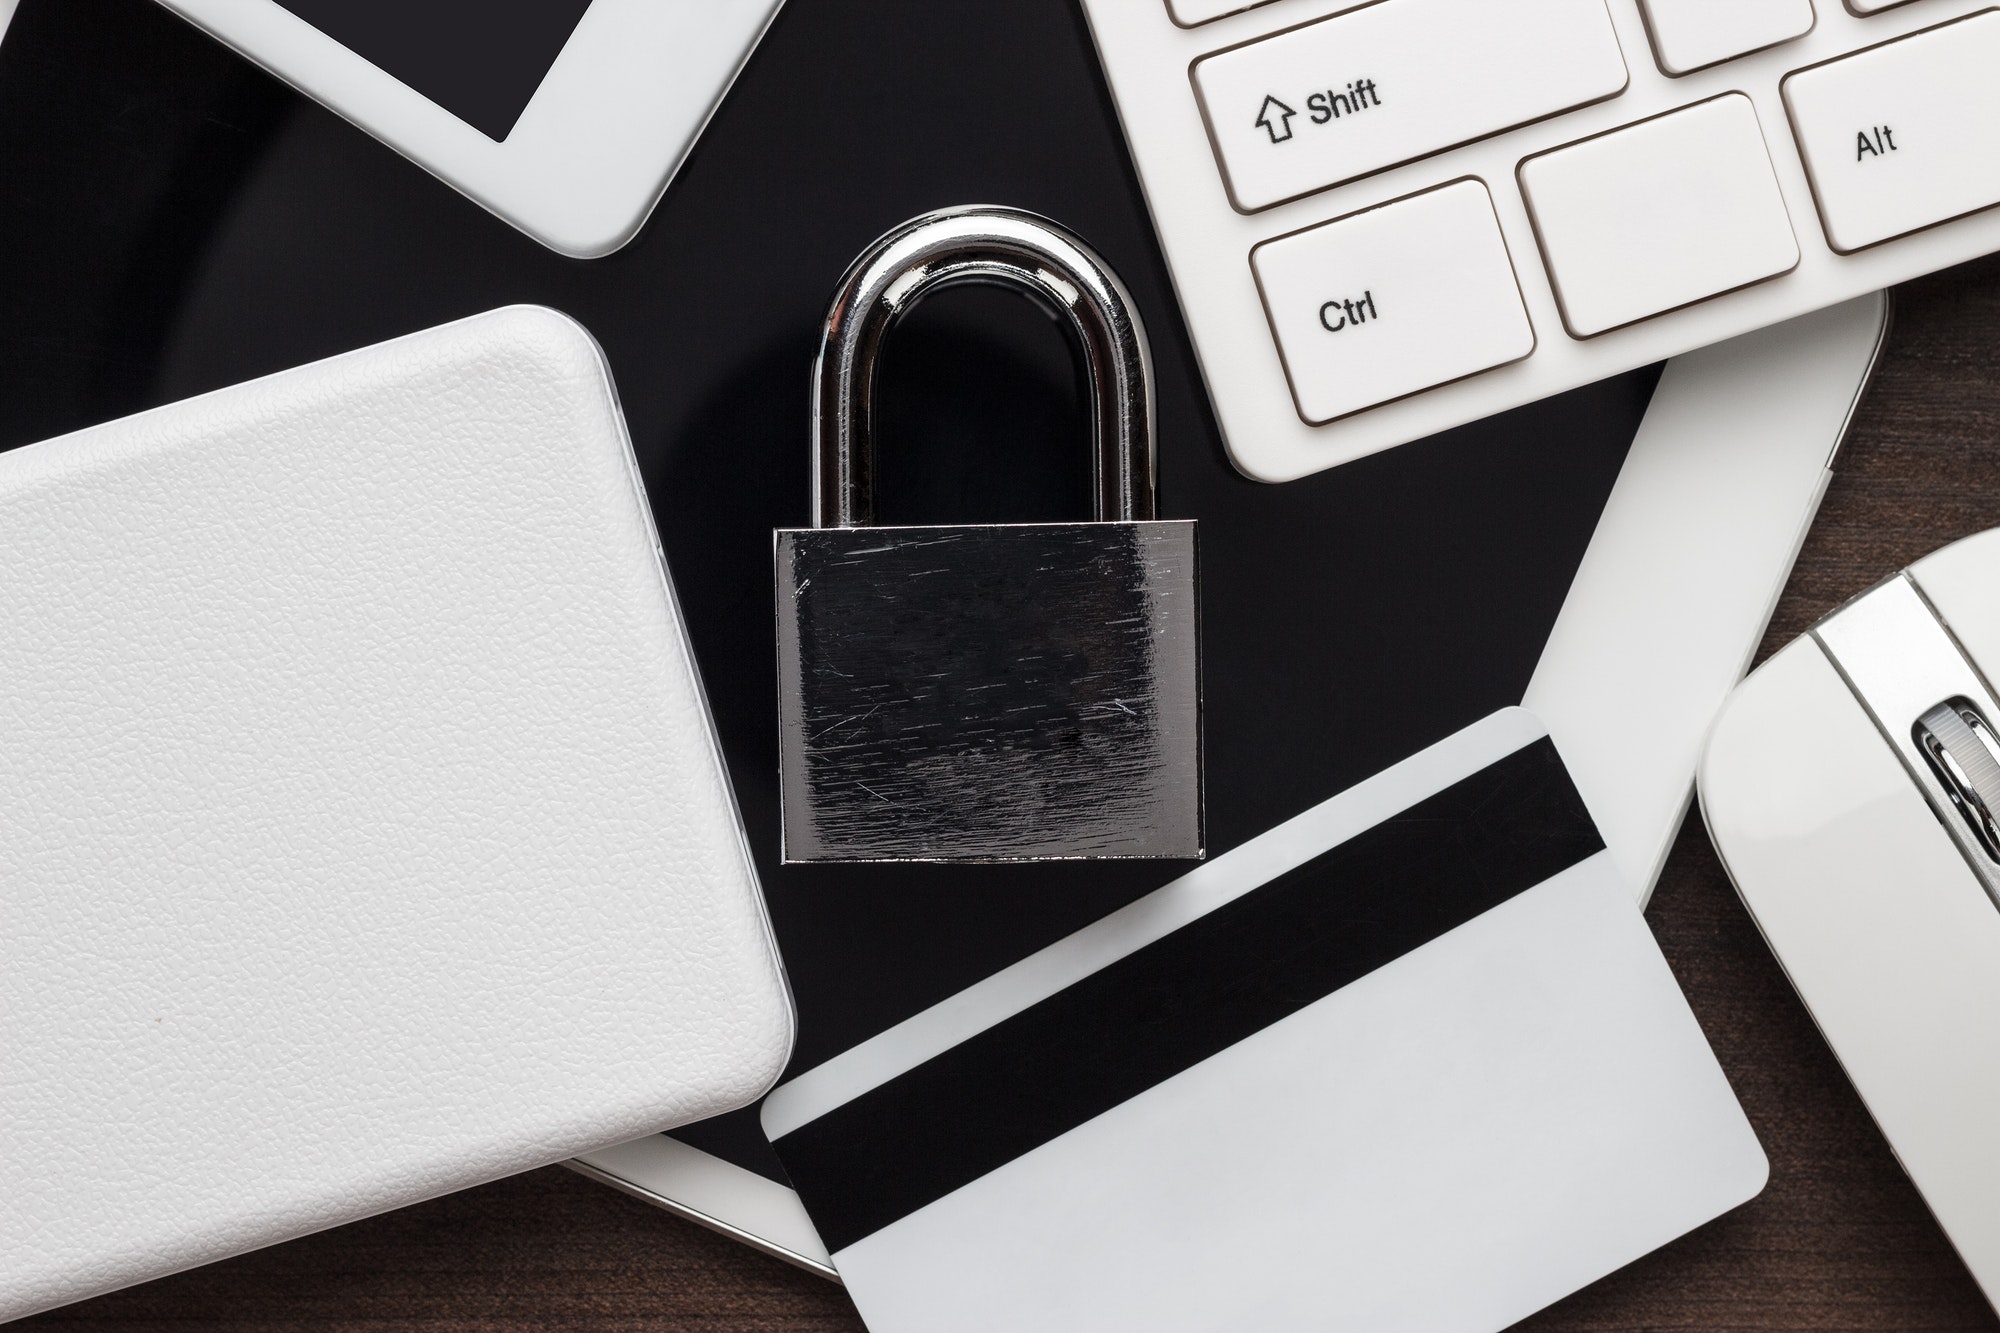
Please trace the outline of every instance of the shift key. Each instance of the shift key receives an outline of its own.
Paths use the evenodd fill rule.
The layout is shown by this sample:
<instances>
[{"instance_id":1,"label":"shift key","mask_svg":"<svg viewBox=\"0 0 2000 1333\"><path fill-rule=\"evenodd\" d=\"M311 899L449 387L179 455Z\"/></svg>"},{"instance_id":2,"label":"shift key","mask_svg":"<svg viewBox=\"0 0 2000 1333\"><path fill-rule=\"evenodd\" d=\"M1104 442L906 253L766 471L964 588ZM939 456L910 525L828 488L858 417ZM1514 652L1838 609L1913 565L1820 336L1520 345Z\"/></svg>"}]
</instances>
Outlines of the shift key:
<instances>
[{"instance_id":1,"label":"shift key","mask_svg":"<svg viewBox=\"0 0 2000 1333\"><path fill-rule=\"evenodd\" d=\"M1251 262L1301 418L1314 425L1524 358L1534 350L1535 339L1487 187L1477 180L1465 180L1261 244L1252 252Z\"/></svg>"},{"instance_id":2,"label":"shift key","mask_svg":"<svg viewBox=\"0 0 2000 1333\"><path fill-rule=\"evenodd\" d=\"M1629 76L1604 0L1387 0L1205 57L1193 65L1193 81L1232 203L1241 212L1251 212L1623 92Z\"/></svg>"}]
</instances>

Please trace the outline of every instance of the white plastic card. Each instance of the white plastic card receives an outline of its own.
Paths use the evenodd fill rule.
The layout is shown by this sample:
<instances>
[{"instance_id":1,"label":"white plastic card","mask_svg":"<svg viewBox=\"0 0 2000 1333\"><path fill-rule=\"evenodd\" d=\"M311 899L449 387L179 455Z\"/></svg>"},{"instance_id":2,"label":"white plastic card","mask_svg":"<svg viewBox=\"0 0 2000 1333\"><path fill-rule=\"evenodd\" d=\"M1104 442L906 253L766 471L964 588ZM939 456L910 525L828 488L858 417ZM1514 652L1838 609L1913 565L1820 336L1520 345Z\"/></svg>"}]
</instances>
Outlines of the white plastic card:
<instances>
[{"instance_id":1,"label":"white plastic card","mask_svg":"<svg viewBox=\"0 0 2000 1333\"><path fill-rule=\"evenodd\" d=\"M790 1005L607 368L590 335L552 311L511 307L0 456L0 1316L15 1317L744 1105L774 1082L791 1049Z\"/></svg>"},{"instance_id":2,"label":"white plastic card","mask_svg":"<svg viewBox=\"0 0 2000 1333\"><path fill-rule=\"evenodd\" d=\"M1148 1330L1499 1330L1756 1195L1767 1177L1766 1159L1540 722L1516 708L1495 715L1185 875L1136 903L781 1086L765 1101L764 1124L867 1324L877 1333L1036 1328Z\"/></svg>"}]
</instances>

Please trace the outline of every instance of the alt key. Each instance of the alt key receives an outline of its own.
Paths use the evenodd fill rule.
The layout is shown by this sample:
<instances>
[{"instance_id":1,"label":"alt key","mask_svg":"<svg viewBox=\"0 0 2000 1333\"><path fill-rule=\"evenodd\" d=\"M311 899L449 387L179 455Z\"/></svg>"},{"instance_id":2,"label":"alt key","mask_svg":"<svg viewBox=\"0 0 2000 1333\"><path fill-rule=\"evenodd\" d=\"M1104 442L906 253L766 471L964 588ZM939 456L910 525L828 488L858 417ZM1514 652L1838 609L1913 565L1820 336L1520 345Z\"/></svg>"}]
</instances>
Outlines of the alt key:
<instances>
[{"instance_id":1,"label":"alt key","mask_svg":"<svg viewBox=\"0 0 2000 1333\"><path fill-rule=\"evenodd\" d=\"M1534 350L1535 338L1489 194L1483 182L1465 180L1258 245L1251 253L1251 262L1301 418L1315 425L1524 358Z\"/></svg>"}]
</instances>

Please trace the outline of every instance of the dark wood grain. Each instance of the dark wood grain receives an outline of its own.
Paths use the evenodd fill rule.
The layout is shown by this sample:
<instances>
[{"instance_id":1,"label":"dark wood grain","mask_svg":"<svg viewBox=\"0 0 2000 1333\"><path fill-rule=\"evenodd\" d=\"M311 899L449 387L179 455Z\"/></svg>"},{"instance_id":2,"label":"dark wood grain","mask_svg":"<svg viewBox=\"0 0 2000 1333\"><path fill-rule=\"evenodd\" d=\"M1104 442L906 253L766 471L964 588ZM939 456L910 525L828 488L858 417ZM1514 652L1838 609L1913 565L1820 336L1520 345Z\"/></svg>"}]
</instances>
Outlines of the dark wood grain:
<instances>
[{"instance_id":1,"label":"dark wood grain","mask_svg":"<svg viewBox=\"0 0 2000 1333\"><path fill-rule=\"evenodd\" d=\"M1756 1201L1528 1321L1532 1330L2000 1330L1999 1325L1893 1158L1744 914L1695 819L1683 830L1648 916L1772 1159L1771 1184ZM701 1333L830 1333L861 1328L839 1288L553 1167L89 1302L19 1325L26 1330L189 1328L263 1330L697 1330ZM1890 345L1765 643L1766 653L1888 573L1948 541L2000 523L2000 257L1900 288Z\"/></svg>"}]
</instances>

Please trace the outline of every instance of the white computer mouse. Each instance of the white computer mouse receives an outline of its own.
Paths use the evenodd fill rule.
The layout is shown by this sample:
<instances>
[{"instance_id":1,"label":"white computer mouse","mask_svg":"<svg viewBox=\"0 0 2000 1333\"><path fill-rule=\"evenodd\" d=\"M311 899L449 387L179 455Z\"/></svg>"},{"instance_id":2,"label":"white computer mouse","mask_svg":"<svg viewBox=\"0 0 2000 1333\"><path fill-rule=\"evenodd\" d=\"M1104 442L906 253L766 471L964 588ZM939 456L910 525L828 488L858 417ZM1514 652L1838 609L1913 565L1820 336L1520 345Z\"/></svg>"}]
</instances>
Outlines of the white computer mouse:
<instances>
[{"instance_id":1,"label":"white computer mouse","mask_svg":"<svg viewBox=\"0 0 2000 1333\"><path fill-rule=\"evenodd\" d=\"M1701 805L1711 836L1748 909L1892 1146L1985 1292L2000 1306L2000 736L2000 703L1990 682L2000 681L2000 530L1993 529L1936 552L1839 609L1751 674L1727 701L1712 728L1698 774Z\"/></svg>"}]
</instances>

